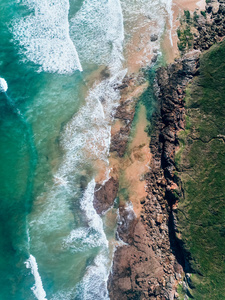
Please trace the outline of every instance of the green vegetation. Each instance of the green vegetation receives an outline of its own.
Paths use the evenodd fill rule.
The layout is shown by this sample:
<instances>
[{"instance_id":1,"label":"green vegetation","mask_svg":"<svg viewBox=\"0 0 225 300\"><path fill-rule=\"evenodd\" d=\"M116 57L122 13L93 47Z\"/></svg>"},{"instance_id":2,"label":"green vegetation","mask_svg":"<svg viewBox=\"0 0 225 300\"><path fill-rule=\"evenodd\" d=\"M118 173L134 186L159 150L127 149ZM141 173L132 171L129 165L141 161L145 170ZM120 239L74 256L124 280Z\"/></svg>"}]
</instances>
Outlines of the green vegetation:
<instances>
[{"instance_id":1,"label":"green vegetation","mask_svg":"<svg viewBox=\"0 0 225 300\"><path fill-rule=\"evenodd\" d=\"M191 18L190 11L188 10L184 10L184 14L187 24L190 24L191 22Z\"/></svg>"},{"instance_id":2,"label":"green vegetation","mask_svg":"<svg viewBox=\"0 0 225 300\"><path fill-rule=\"evenodd\" d=\"M201 13L206 19L206 12L205 11L201 11Z\"/></svg>"},{"instance_id":3,"label":"green vegetation","mask_svg":"<svg viewBox=\"0 0 225 300\"><path fill-rule=\"evenodd\" d=\"M182 53L189 49L193 46L193 40L194 42L193 34L191 29L194 21L196 22L198 17L197 13L195 12L192 19L190 12L187 9L186 11L185 9L184 14L180 21L181 24L177 31L178 39L179 37L178 47L179 49Z\"/></svg>"},{"instance_id":4,"label":"green vegetation","mask_svg":"<svg viewBox=\"0 0 225 300\"><path fill-rule=\"evenodd\" d=\"M185 298L185 294L186 294L182 284L181 282L178 286L177 291L179 295L179 300L184 300Z\"/></svg>"},{"instance_id":5,"label":"green vegetation","mask_svg":"<svg viewBox=\"0 0 225 300\"><path fill-rule=\"evenodd\" d=\"M177 34L179 39L178 46L179 50L182 52L183 52L187 49L190 49L192 47L193 43L193 34L192 34L190 26L186 26L186 28L180 29L177 30Z\"/></svg>"},{"instance_id":6,"label":"green vegetation","mask_svg":"<svg viewBox=\"0 0 225 300\"><path fill-rule=\"evenodd\" d=\"M189 87L186 98L187 120L186 130L180 134L181 148L177 154L176 163L179 176L182 180L182 185L184 192L184 198L180 199L180 203L177 212L179 230L187 248L190 252L193 258L192 265L199 275L192 276L192 283L194 287L191 292L195 299L200 300L209 299L218 300L225 299L225 195L225 42L213 47L202 56L200 64L200 74Z\"/></svg>"},{"instance_id":7,"label":"green vegetation","mask_svg":"<svg viewBox=\"0 0 225 300\"><path fill-rule=\"evenodd\" d=\"M196 22L198 21L199 16L196 11L194 11L193 16L193 21Z\"/></svg>"},{"instance_id":8,"label":"green vegetation","mask_svg":"<svg viewBox=\"0 0 225 300\"><path fill-rule=\"evenodd\" d=\"M146 109L146 116L148 123L145 130L150 137L153 129L152 122L152 116L157 107L156 99L155 98L153 84L154 86L155 73L160 64L160 66L166 65L162 57L157 63L156 65L152 67L145 70L145 76L149 84L148 87L145 92L141 95L140 99L140 103L144 105Z\"/></svg>"}]
</instances>

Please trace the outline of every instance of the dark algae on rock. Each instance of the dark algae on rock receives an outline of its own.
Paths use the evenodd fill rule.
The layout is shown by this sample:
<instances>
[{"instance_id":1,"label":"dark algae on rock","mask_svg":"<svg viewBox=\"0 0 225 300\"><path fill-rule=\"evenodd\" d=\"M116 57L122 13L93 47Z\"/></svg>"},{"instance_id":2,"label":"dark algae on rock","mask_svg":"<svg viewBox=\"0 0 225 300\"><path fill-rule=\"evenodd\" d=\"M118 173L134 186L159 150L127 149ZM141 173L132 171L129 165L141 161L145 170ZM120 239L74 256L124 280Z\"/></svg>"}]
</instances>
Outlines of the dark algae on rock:
<instances>
[{"instance_id":1,"label":"dark algae on rock","mask_svg":"<svg viewBox=\"0 0 225 300\"><path fill-rule=\"evenodd\" d=\"M193 288L191 292L195 299L225 299L225 199L225 175L224 171L225 165L225 118L225 42L213 47L201 57L200 64L199 75L188 88L186 99L186 113L187 111L185 131L180 132L179 138L181 146L176 155L177 170L182 182L183 195L180 199L177 211L178 236L182 239L186 247L193 257L191 263L197 274L191 277Z\"/></svg>"}]
</instances>

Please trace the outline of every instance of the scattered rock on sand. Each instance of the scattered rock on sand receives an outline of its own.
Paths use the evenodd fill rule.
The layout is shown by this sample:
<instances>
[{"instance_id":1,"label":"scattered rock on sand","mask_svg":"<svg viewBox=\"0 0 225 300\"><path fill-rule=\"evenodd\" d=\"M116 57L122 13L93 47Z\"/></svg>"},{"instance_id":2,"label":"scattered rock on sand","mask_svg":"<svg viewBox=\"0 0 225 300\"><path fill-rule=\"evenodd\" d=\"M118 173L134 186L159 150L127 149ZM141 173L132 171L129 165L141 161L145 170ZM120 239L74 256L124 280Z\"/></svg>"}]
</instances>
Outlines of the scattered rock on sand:
<instances>
[{"instance_id":1,"label":"scattered rock on sand","mask_svg":"<svg viewBox=\"0 0 225 300\"><path fill-rule=\"evenodd\" d=\"M151 42L154 42L158 40L158 35L156 34L152 34L150 38Z\"/></svg>"}]
</instances>

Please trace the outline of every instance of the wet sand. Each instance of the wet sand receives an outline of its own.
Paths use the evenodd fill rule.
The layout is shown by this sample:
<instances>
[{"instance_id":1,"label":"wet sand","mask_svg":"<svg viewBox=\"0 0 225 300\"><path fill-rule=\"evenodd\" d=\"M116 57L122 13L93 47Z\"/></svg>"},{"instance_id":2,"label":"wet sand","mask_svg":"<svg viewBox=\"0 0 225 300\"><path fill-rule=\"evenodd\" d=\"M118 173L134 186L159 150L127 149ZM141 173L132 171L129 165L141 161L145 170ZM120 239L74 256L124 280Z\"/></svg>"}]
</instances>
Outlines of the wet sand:
<instances>
[{"instance_id":1,"label":"wet sand","mask_svg":"<svg viewBox=\"0 0 225 300\"><path fill-rule=\"evenodd\" d=\"M177 30L180 24L179 19L184 13L184 10L188 10L192 13L196 10L200 11L205 9L206 4L205 0L173 0L172 11L173 9L173 15L172 30L171 35L172 33L172 39L173 43L171 45L171 42L169 38L168 30L169 28L169 24L167 24L168 29L165 32L164 37L161 44L162 50L165 57L167 63L171 63L173 62L175 58L179 57L179 52L177 44L178 40L177 34Z\"/></svg>"},{"instance_id":2,"label":"wet sand","mask_svg":"<svg viewBox=\"0 0 225 300\"><path fill-rule=\"evenodd\" d=\"M178 40L177 35L177 29L179 25L179 17L183 15L184 10L189 10L192 14L196 9L200 11L204 9L206 4L205 0L173 0L172 9L173 18L172 23L172 29L171 27L170 20L168 16L167 23L167 28L164 33L161 39L161 50L160 47L160 41L150 42L150 35L155 33L155 25L156 25L154 21L150 22L150 21L146 19L146 25L141 27L139 30L134 33L131 40L127 45L126 53L127 59L127 63L128 73L138 72L141 67L146 67L146 65L150 65L152 60L156 53L162 50L167 62L170 63L177 57L179 56L179 53L177 45ZM171 30L172 42L171 44L170 32Z\"/></svg>"},{"instance_id":3,"label":"wet sand","mask_svg":"<svg viewBox=\"0 0 225 300\"><path fill-rule=\"evenodd\" d=\"M205 6L205 0L173 0L173 6L176 6L182 9L183 10L190 10L192 13L195 9L204 10Z\"/></svg>"},{"instance_id":4,"label":"wet sand","mask_svg":"<svg viewBox=\"0 0 225 300\"><path fill-rule=\"evenodd\" d=\"M119 179L120 185L119 191L120 205L124 205L127 201L131 201L135 214L139 218L142 208L141 202L146 196L144 175L148 170L148 166L150 162L151 156L149 149L149 145L150 139L145 131L145 129L148 124L146 117L146 110L144 105L140 104L140 106L136 118L136 122L135 127L131 135L131 140L128 144L126 153L123 158L119 158L115 153L111 153L110 158L110 166L111 168L110 175L117 179ZM124 194L123 190L126 190L125 196Z\"/></svg>"},{"instance_id":5,"label":"wet sand","mask_svg":"<svg viewBox=\"0 0 225 300\"><path fill-rule=\"evenodd\" d=\"M129 182L128 187L129 199L132 203L135 214L139 217L141 212L142 208L141 202L147 195L145 188L145 184L144 175L149 171L148 164L149 166L151 155L150 157L149 145L150 139L145 131L146 127L148 124L146 117L146 111L145 106L141 104L137 115L138 121L136 125L135 132L132 142L128 146L128 154L130 163L128 167L124 170L125 182Z\"/></svg>"},{"instance_id":6,"label":"wet sand","mask_svg":"<svg viewBox=\"0 0 225 300\"><path fill-rule=\"evenodd\" d=\"M151 42L150 39L151 34L155 34L153 28L152 31L150 25L152 24L148 23L138 31L134 34L130 42L127 46L127 62L128 72L130 73L134 73L138 72L141 67L145 67L150 64L152 59L154 55L153 51L155 48L155 51L160 50L159 47L160 49L159 41Z\"/></svg>"}]
</instances>

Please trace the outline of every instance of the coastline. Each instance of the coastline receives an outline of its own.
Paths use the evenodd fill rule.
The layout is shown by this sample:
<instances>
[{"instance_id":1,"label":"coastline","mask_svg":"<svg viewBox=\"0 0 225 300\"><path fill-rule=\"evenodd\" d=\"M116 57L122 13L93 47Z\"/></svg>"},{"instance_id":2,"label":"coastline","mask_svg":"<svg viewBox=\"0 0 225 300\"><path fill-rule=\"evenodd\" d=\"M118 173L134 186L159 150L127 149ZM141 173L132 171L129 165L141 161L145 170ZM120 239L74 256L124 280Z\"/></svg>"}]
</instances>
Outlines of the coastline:
<instances>
[{"instance_id":1,"label":"coastline","mask_svg":"<svg viewBox=\"0 0 225 300\"><path fill-rule=\"evenodd\" d=\"M190 71L189 80L195 75L199 52L197 51L186 58L185 64L182 60L176 61L175 70L171 70L164 68L160 68L156 75L156 81L159 86L154 89L159 90L159 94L162 94L158 101L160 109L154 114L155 129L151 139L150 146L152 158L150 162L150 166L149 171L145 174L147 197L141 200L141 204L142 208L140 216L136 216L126 207L120 207L120 215L117 230L120 239L122 239L127 245L117 248L115 253L113 267L108 284L111 298L116 299L120 297L124 299L173 299L176 295L176 288L179 281L182 277L184 265L181 262L183 258L177 258L177 255L171 247L173 231L171 223L171 214L173 204L168 202L168 195L172 195L172 191L176 188L176 184L170 179L170 172L172 156L175 154L176 141L175 137L176 133L170 136L173 126L182 129L184 124L183 101L185 88L188 81L186 77L186 68ZM173 93L179 79L182 87L180 90L180 96L172 102L170 99L165 98L166 95ZM167 109L174 104L174 109L171 113L170 117L172 121L169 127L164 127L164 117L159 113L164 111L165 117L167 114ZM179 78L179 72L183 67L184 73L183 78ZM164 141L162 139L162 128L165 128ZM170 82L167 81L167 72L169 72ZM165 156L165 161L161 160ZM135 294L137 298L133 298Z\"/></svg>"},{"instance_id":2,"label":"coastline","mask_svg":"<svg viewBox=\"0 0 225 300\"><path fill-rule=\"evenodd\" d=\"M129 53L127 59L128 63L127 67L128 71L122 84L118 89L121 91L121 97L118 111L125 102L130 100L130 102L126 108L126 104L122 109L125 110L125 114L130 114L129 121L129 126L124 125L127 121L127 116L123 121L123 116L115 117L112 124L111 130L112 144L118 139L122 139L118 135L124 135L124 142L122 146L119 142L117 148L120 148L121 154L118 156L123 156L128 140L130 139L129 134L132 126L132 122L134 117L136 104L139 98L148 87L148 83L144 78L145 76L141 70L141 68L146 69L146 67L151 67L158 61L158 53L161 47L163 58L167 63L172 63L176 57L177 59L180 55L177 45L178 38L176 32L179 25L179 18L183 13L184 9L190 10L193 13L195 9L202 9L205 5L205 0L195 0L191 1L183 0L181 1L173 0L172 8L173 20L173 24L172 28L165 29L165 31L160 40L156 39L157 45L146 38L144 40L142 50L137 47L140 41L140 35L142 39L146 28L141 28L134 36L127 50ZM116 156L112 153L114 150L111 146L109 162L110 176L114 178L118 179L119 175L118 165L124 164L123 169L125 169L127 163L121 162L121 159ZM97 162L98 167L96 168L99 170L96 176L96 181L99 185L105 181L106 166L102 166L101 160ZM107 70L102 69L95 72L93 76L89 80L88 84L91 85L96 77L96 73L100 81L101 77L107 76ZM147 56L144 53L146 47L150 47L152 49ZM168 31L172 29L172 44L170 42ZM150 139L146 137L145 139L145 143L149 143ZM147 163L146 164L150 163L150 155ZM144 123L148 120L142 118ZM145 63L141 58L145 57ZM141 145L142 144L136 145L137 147ZM167 27L169 25L167 21Z\"/></svg>"},{"instance_id":3,"label":"coastline","mask_svg":"<svg viewBox=\"0 0 225 300\"><path fill-rule=\"evenodd\" d=\"M193 78L199 75L199 59L201 54L205 49L205 45L201 35L202 27L198 27L198 33L194 41L194 50L189 52L166 67L161 67L157 70L154 85L154 90L158 103L158 108L153 117L154 129L151 135L150 145L149 170L145 175L147 197L140 200L141 205L137 207L133 205L136 215L126 206L120 206L117 232L118 238L123 240L127 244L116 248L112 269L108 282L108 287L111 299L121 298L126 299L179 299L178 289L181 285L185 286L185 299L190 295L188 286L190 279L189 273L196 273L191 264L192 257L185 247L177 230L176 212L179 199L183 193L181 184L175 172L175 156L179 149L179 133L185 130L186 122L185 104L184 100L188 83L192 82ZM213 44L211 37L215 43L221 41L222 30L215 38L212 34L214 20L219 19L222 25L220 15L224 13L218 10L213 14L211 24L207 27L209 46ZM200 17L198 22L207 22L207 18Z\"/></svg>"},{"instance_id":4,"label":"coastline","mask_svg":"<svg viewBox=\"0 0 225 300\"><path fill-rule=\"evenodd\" d=\"M188 10L192 15L196 9L197 12L203 11L205 10L206 2L205 0L190 0L192 1L184 0L173 0L172 5L173 16L172 29L170 28L168 23L167 26L172 32L171 31L172 41L173 41L172 45L168 34L167 33L167 29L164 35L164 38L161 43L162 52L163 52L165 59L167 63L172 63L175 59L180 57L180 55L179 50L177 45L178 41L177 30L180 24L180 20L179 22L180 17L184 14L184 10Z\"/></svg>"},{"instance_id":5,"label":"coastline","mask_svg":"<svg viewBox=\"0 0 225 300\"><path fill-rule=\"evenodd\" d=\"M225 0L138 0L86 1L80 0L66 4L60 0L49 5L43 1L33 3L34 12L29 5L18 3L9 10L6 2L2 7L6 12L2 24L3 41L2 62L2 124L2 213L2 257L7 256L1 263L3 272L1 298L37 299L132 300L220 300L225 298L225 171ZM50 34L55 48L44 56L46 39ZM74 66L73 55L74 50L79 63L78 70L68 74L67 69ZM43 51L40 60L45 62L39 66L31 59ZM18 21L18 37L13 36L14 18ZM24 35L31 52L22 44ZM69 40L72 51L62 45ZM6 25L9 19L13 21L9 29ZM66 32L66 39L57 38ZM57 71L47 71L52 66ZM58 26L61 20L65 27Z\"/></svg>"},{"instance_id":6,"label":"coastline","mask_svg":"<svg viewBox=\"0 0 225 300\"><path fill-rule=\"evenodd\" d=\"M159 99L160 89L165 89L168 84L166 72L171 72L171 78L175 78L176 86L170 85L166 91L166 95L178 91L172 106L175 105L172 115L176 117L169 128L162 130L164 126L163 116L156 112L153 119L156 132L150 137L140 136L147 124L143 118L145 109L141 108L137 113L139 121L135 124L136 135L133 136L133 140L129 143L131 127L134 118L137 98L147 88L147 84L141 78L141 88L137 88L140 84L140 74L134 79L135 75L127 76L120 87L122 91L121 101L116 113L112 134L110 161L111 170L110 175L115 181L113 185L118 192L114 193L120 198L117 232L117 238L123 241L126 245L118 245L115 250L112 268L108 281L108 288L111 300L122 297L126 299L174 299L178 297L177 290L178 285L182 282L184 274L193 271L188 263L188 255L179 243L176 236L173 211L177 206L177 200L175 195L179 190L177 183L173 178L173 163L177 149L177 136L179 131L184 129L185 120L184 103L185 90L188 83L198 71L198 63L200 51L195 51L183 58L178 60L167 69L160 68L156 75L159 88L154 87ZM161 95L162 99L159 105L165 108L171 106L170 100ZM177 50L177 40L173 39L173 61ZM184 78L180 79L178 74L181 67L184 71ZM128 92L130 86L135 86L134 90ZM171 58L169 54L166 58L168 64ZM133 207L131 208L127 203L128 198ZM147 151L149 141L151 151ZM181 6L190 9L194 9L190 6ZM120 192L127 189L126 195ZM174 134L173 126L178 128ZM164 141L160 141L162 133ZM129 128L125 129L129 122ZM166 44L165 39L162 45ZM177 27L172 29L176 31ZM184 1L184 5L188 3Z\"/></svg>"}]
</instances>

